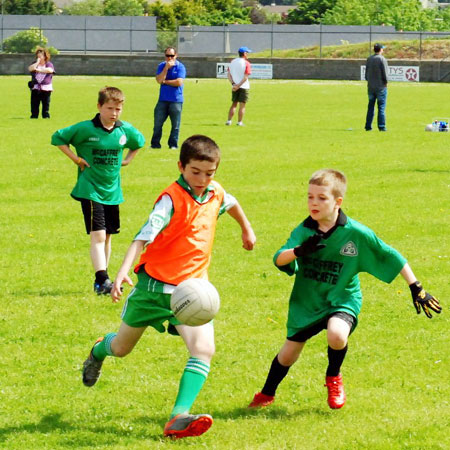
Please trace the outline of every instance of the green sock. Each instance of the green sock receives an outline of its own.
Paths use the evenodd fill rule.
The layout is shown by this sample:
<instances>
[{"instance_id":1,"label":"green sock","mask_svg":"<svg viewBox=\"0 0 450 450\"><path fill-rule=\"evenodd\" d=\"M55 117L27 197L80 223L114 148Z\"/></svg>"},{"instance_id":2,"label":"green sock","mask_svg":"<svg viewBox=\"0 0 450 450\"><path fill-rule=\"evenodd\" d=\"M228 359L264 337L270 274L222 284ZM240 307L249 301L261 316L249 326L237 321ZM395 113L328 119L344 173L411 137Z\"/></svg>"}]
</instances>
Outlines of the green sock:
<instances>
[{"instance_id":1,"label":"green sock","mask_svg":"<svg viewBox=\"0 0 450 450\"><path fill-rule=\"evenodd\" d=\"M191 407L199 393L209 373L210 365L202 360L192 357L190 357L187 363L180 381L179 389L175 404L171 414L171 418L178 414L188 413Z\"/></svg>"},{"instance_id":2,"label":"green sock","mask_svg":"<svg viewBox=\"0 0 450 450\"><path fill-rule=\"evenodd\" d=\"M111 349L111 343L114 338L118 333L109 333L105 335L104 339L100 341L95 344L92 350L92 354L97 361L102 361L108 356L114 356L114 355Z\"/></svg>"}]
</instances>

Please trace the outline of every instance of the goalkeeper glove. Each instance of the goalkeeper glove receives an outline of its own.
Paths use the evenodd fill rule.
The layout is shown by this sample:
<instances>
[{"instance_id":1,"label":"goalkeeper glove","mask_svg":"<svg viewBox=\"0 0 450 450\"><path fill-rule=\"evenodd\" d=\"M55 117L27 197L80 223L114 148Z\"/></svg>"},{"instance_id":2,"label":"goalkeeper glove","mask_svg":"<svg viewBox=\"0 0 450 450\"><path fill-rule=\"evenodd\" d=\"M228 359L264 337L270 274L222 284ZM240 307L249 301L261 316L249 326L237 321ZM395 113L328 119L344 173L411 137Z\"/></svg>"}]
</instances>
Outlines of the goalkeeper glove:
<instances>
[{"instance_id":1,"label":"goalkeeper glove","mask_svg":"<svg viewBox=\"0 0 450 450\"><path fill-rule=\"evenodd\" d=\"M428 293L423 289L422 284L418 281L417 281L408 286L410 287L414 305L418 314L420 314L422 308L424 312L428 318L433 318L429 309L431 309L437 313L441 313L442 308L439 303L439 302L435 297Z\"/></svg>"},{"instance_id":2,"label":"goalkeeper glove","mask_svg":"<svg viewBox=\"0 0 450 450\"><path fill-rule=\"evenodd\" d=\"M299 257L308 255L317 251L325 247L325 244L319 244L322 235L316 234L311 236L300 245L293 248L294 254L297 258Z\"/></svg>"}]
</instances>

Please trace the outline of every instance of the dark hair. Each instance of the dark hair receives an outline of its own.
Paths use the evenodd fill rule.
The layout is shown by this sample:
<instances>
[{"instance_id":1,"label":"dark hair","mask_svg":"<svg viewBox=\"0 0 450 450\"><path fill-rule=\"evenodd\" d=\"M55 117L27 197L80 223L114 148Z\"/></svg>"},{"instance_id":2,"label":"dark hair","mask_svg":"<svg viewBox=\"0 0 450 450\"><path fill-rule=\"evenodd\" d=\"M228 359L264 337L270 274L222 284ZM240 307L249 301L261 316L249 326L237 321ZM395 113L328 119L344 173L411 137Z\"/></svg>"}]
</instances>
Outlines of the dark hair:
<instances>
[{"instance_id":1,"label":"dark hair","mask_svg":"<svg viewBox=\"0 0 450 450\"><path fill-rule=\"evenodd\" d=\"M219 165L220 159L220 149L214 140L204 135L193 135L185 140L181 145L180 156L180 161L183 168L192 160L215 162Z\"/></svg>"},{"instance_id":2,"label":"dark hair","mask_svg":"<svg viewBox=\"0 0 450 450\"><path fill-rule=\"evenodd\" d=\"M243 57L245 53L246 52L239 52L238 51L239 57Z\"/></svg>"},{"instance_id":3,"label":"dark hair","mask_svg":"<svg viewBox=\"0 0 450 450\"><path fill-rule=\"evenodd\" d=\"M175 47L170 46L166 48L164 52L165 54L169 49L173 50L175 55L177 55L177 51Z\"/></svg>"},{"instance_id":4,"label":"dark hair","mask_svg":"<svg viewBox=\"0 0 450 450\"><path fill-rule=\"evenodd\" d=\"M102 105L110 101L112 101L116 103L123 103L125 99L125 98L121 90L117 88L113 87L106 86L99 91L98 98L98 105Z\"/></svg>"}]
</instances>

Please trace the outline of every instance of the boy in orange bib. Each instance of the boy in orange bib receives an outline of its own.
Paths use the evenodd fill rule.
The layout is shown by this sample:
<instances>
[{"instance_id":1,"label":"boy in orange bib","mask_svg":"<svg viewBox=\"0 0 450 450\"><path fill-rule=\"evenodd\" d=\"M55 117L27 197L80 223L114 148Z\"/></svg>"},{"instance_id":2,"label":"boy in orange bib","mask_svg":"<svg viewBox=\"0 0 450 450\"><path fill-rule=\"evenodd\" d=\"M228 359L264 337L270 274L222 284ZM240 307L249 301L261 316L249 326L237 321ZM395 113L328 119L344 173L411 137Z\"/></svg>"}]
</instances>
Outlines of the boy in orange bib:
<instances>
[{"instance_id":1,"label":"boy in orange bib","mask_svg":"<svg viewBox=\"0 0 450 450\"><path fill-rule=\"evenodd\" d=\"M124 282L133 285L128 273L134 262L140 254L139 261L134 270L139 280L128 296L122 315L122 322L118 333L108 333L96 342L83 366L83 383L89 387L94 385L99 378L102 365L106 356L122 357L130 353L148 326L151 326L161 333L165 331L165 323L168 322L167 332L182 336L190 355L181 378L178 394L169 420L164 427L164 435L176 438L201 435L209 429L213 421L209 414L191 415L189 411L208 376L211 360L215 350L214 339L214 329L212 323L194 327L181 324L174 316L170 308L170 296L176 285L189 278L207 278L217 218L226 211L237 221L242 230L243 249L252 250L256 240L253 230L237 200L229 194L213 179L220 161L220 151L214 140L202 135L193 135L182 144L178 166L181 174L178 180L166 188L159 196L147 221L135 237L127 252L115 280L111 294L114 302L118 302L122 294L121 286Z\"/></svg>"}]
</instances>

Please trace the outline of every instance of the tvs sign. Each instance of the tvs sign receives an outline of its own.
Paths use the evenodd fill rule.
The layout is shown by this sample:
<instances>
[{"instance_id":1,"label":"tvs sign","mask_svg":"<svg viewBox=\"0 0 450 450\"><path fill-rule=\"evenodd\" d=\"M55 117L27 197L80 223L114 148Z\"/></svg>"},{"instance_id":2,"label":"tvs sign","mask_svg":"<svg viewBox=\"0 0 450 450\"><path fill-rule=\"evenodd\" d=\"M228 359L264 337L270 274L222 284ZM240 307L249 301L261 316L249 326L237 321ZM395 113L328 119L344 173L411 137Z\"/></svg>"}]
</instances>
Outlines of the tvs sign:
<instances>
[{"instance_id":1,"label":"tvs sign","mask_svg":"<svg viewBox=\"0 0 450 450\"><path fill-rule=\"evenodd\" d=\"M421 81L419 79L419 66L389 66L388 81L399 81L406 82L410 81L415 82ZM361 80L365 80L365 65L360 67L361 71Z\"/></svg>"}]
</instances>

